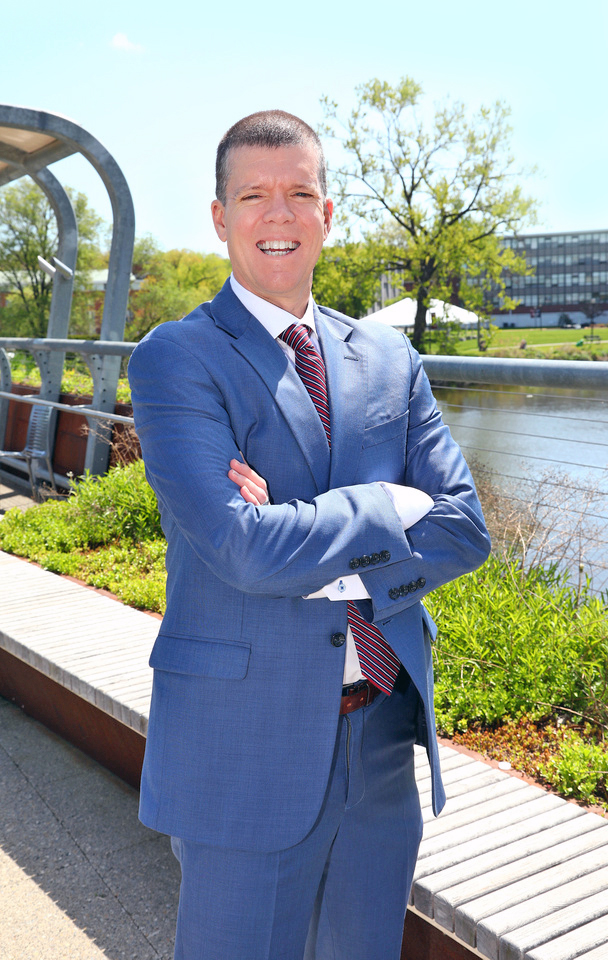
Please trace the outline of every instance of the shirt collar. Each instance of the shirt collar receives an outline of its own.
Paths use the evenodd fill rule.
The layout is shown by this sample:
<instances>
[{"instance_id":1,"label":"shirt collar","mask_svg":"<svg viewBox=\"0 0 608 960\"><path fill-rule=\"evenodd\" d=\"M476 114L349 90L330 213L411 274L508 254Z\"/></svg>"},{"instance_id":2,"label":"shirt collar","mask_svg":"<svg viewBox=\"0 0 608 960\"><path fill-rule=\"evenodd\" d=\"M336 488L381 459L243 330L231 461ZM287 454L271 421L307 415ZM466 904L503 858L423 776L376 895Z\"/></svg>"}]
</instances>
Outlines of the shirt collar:
<instances>
[{"instance_id":1,"label":"shirt collar","mask_svg":"<svg viewBox=\"0 0 608 960\"><path fill-rule=\"evenodd\" d=\"M233 292L249 312L261 323L274 339L277 339L282 332L293 323L298 323L306 325L316 333L312 296L310 296L304 317L300 319L287 311L259 297L241 285L231 273L230 280L231 288Z\"/></svg>"}]
</instances>

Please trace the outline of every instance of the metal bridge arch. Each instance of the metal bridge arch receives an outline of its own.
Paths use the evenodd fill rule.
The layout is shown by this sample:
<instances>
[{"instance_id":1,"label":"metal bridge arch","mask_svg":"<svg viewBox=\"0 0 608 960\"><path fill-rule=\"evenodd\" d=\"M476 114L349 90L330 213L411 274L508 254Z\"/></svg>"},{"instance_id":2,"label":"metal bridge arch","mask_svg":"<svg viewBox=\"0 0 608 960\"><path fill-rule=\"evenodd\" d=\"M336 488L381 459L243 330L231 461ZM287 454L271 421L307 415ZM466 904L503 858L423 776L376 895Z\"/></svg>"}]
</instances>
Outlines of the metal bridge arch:
<instances>
[{"instance_id":1,"label":"metal bridge arch","mask_svg":"<svg viewBox=\"0 0 608 960\"><path fill-rule=\"evenodd\" d=\"M134 208L128 184L120 168L108 150L93 136L77 124L61 115L27 108L0 104L0 186L26 175L31 176L47 194L57 218L59 242L57 258L73 272L75 267L77 244L77 231L74 213L67 194L59 182L48 169L48 165L79 152L93 165L106 187L112 207L113 225L108 277L100 335L102 341L122 341L126 318L135 228ZM121 359L114 355L90 357L94 384L93 409L111 411L114 405ZM48 337L59 339L67 337L71 305L73 279L57 270L54 281ZM64 354L47 354L38 361L41 366L43 397L55 401L59 394ZM91 432L87 448L85 467L93 473L103 473L107 467L109 447Z\"/></svg>"}]
</instances>

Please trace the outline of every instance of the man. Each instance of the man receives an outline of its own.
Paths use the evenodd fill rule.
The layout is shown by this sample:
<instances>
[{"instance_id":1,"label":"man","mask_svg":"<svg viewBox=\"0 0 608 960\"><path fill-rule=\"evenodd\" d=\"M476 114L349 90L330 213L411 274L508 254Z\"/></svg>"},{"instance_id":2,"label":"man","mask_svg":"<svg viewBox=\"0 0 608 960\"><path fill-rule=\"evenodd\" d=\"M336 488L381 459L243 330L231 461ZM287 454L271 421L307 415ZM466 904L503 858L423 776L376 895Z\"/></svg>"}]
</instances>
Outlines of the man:
<instances>
[{"instance_id":1,"label":"man","mask_svg":"<svg viewBox=\"0 0 608 960\"><path fill-rule=\"evenodd\" d=\"M217 195L211 210L218 237L227 242L233 273L218 296L179 322L162 324L136 348L130 366L135 419L150 482L157 495L168 542L167 612L150 660L155 672L141 799L142 822L172 836L182 875L175 957L191 960L398 960L407 899L421 833L420 809L413 773L413 741L425 742L432 767L435 813L444 803L434 729L430 635L434 627L419 600L438 585L478 566L488 554L488 540L471 476L436 408L419 359L404 336L371 321L353 321L311 301L312 272L332 223L321 144L309 126L289 114L274 110L247 117L228 130L217 151Z\"/></svg>"}]
</instances>

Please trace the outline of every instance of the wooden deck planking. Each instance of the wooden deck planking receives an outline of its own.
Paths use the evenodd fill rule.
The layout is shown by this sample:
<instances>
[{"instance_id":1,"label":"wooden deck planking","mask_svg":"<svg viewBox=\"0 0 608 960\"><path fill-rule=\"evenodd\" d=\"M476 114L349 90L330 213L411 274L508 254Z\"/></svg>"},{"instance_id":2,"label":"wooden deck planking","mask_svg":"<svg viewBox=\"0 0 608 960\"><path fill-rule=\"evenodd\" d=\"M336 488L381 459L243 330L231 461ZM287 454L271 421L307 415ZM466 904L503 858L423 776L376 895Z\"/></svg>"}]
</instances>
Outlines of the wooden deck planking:
<instances>
[{"instance_id":1,"label":"wooden deck planking","mask_svg":"<svg viewBox=\"0 0 608 960\"><path fill-rule=\"evenodd\" d=\"M532 877L538 871L546 869L603 844L606 822L599 816L589 813L585 813L572 821L550 828L535 836L531 836L453 866L436 874L414 881L414 903L420 911L433 918L442 926L451 931L454 929L454 911L460 905L525 877Z\"/></svg>"},{"instance_id":2,"label":"wooden deck planking","mask_svg":"<svg viewBox=\"0 0 608 960\"><path fill-rule=\"evenodd\" d=\"M530 897L515 905L482 921L477 927L477 949L491 960L499 960L500 943L509 933L517 938L518 945L522 942L528 924L545 917L551 935L568 932L568 929L559 930L559 913L567 908L578 910L581 906L581 913L575 916L582 918L588 898L600 894L606 910L601 912L608 912L608 865L583 876L563 883L539 895Z\"/></svg>"},{"instance_id":3,"label":"wooden deck planking","mask_svg":"<svg viewBox=\"0 0 608 960\"><path fill-rule=\"evenodd\" d=\"M495 823L493 827L484 831L485 819L475 823L476 831L476 838L460 843L455 842L439 853L422 859L417 866L416 878L421 879L426 876L439 873L461 863L503 848L508 845L531 836L536 836L544 831L568 822L583 814L581 809L569 804L562 804L555 807L547 807L533 817L529 817L523 812L520 820L514 819L501 826Z\"/></svg>"},{"instance_id":4,"label":"wooden deck planking","mask_svg":"<svg viewBox=\"0 0 608 960\"><path fill-rule=\"evenodd\" d=\"M562 960L572 960L572 958L576 958L576 960L605 960L608 956L608 947L606 942L588 950L582 953L578 952L574 954L571 953L569 957L563 958L562 956ZM551 956L551 960L555 960L555 958ZM544 958L539 958L539 960L544 960Z\"/></svg>"},{"instance_id":5,"label":"wooden deck planking","mask_svg":"<svg viewBox=\"0 0 608 960\"><path fill-rule=\"evenodd\" d=\"M526 955L525 960L590 960L606 960L608 956L608 916L603 916L596 920L582 925L560 937L553 938L549 941L529 951ZM505 959L501 956L500 960Z\"/></svg>"},{"instance_id":6,"label":"wooden deck planking","mask_svg":"<svg viewBox=\"0 0 608 960\"><path fill-rule=\"evenodd\" d=\"M580 899L576 902L532 921L506 934L501 940L499 950L499 960L524 960L534 948L555 940L560 936L571 932L588 923L606 918L608 921L608 897L604 889L600 892Z\"/></svg>"},{"instance_id":7,"label":"wooden deck planking","mask_svg":"<svg viewBox=\"0 0 608 960\"><path fill-rule=\"evenodd\" d=\"M485 799L479 802L472 804L459 803L456 809L452 812L449 799L440 817L428 824L423 840L421 851L423 857L429 855L431 850L436 850L442 846L439 839L443 834L447 839L451 835L451 831L475 822L484 817L505 810L520 802L518 798L522 796L522 802L533 795L528 791L537 789L520 780L508 776L504 784L498 783L499 790L494 790L491 785L483 791ZM435 845L429 842L437 837ZM466 798L466 794L461 795Z\"/></svg>"},{"instance_id":8,"label":"wooden deck planking","mask_svg":"<svg viewBox=\"0 0 608 960\"><path fill-rule=\"evenodd\" d=\"M9 652L59 684L138 732L145 734L153 674L148 665L148 658L159 627L158 619L121 604L113 599L0 552L0 575L2 586L0 597L0 645Z\"/></svg>"},{"instance_id":9,"label":"wooden deck planking","mask_svg":"<svg viewBox=\"0 0 608 960\"><path fill-rule=\"evenodd\" d=\"M440 819L447 817L474 806L480 806L492 798L521 789L526 786L524 782L512 777L489 768L487 774L477 776L466 781L467 789L460 790L458 784L452 784L446 805ZM428 829L425 820L426 842L425 850L431 850L433 836L437 837L438 850L445 844L440 834L433 835L429 833L435 820L434 816L430 817ZM423 812L423 820L426 813L426 808Z\"/></svg>"},{"instance_id":10,"label":"wooden deck planking","mask_svg":"<svg viewBox=\"0 0 608 960\"><path fill-rule=\"evenodd\" d=\"M483 763L467 757L468 763L464 764L460 764L454 768L448 769L442 777L446 791L454 782L462 785L479 774L487 773L487 766ZM430 778L419 781L419 791L421 795L431 791L431 785Z\"/></svg>"},{"instance_id":11,"label":"wooden deck planking","mask_svg":"<svg viewBox=\"0 0 608 960\"><path fill-rule=\"evenodd\" d=\"M467 944L472 940L472 932L477 932L477 939L484 936L487 921L504 913L513 907L517 909L535 896L553 892L571 881L584 882L587 875L591 875L608 862L608 834L606 844L581 855L570 859L553 867L535 874L531 881L528 877L465 904L456 911L455 931ZM488 927L488 942L491 943L491 927ZM490 951L486 956L493 957Z\"/></svg>"}]
</instances>

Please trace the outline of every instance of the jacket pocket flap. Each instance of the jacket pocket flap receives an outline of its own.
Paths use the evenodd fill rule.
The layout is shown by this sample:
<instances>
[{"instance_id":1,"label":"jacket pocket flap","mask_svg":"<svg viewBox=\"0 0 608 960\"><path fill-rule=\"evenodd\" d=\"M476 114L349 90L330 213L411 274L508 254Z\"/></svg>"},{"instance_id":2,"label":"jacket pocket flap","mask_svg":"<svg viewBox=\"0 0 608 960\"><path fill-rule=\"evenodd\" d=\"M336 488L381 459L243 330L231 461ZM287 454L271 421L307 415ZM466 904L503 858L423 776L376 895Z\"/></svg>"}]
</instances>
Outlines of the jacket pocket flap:
<instances>
[{"instance_id":1,"label":"jacket pocket flap","mask_svg":"<svg viewBox=\"0 0 608 960\"><path fill-rule=\"evenodd\" d=\"M379 444L404 434L408 423L409 413L405 412L404 414L387 421L369 427L364 431L363 440L363 447Z\"/></svg>"},{"instance_id":2,"label":"jacket pocket flap","mask_svg":"<svg viewBox=\"0 0 608 960\"><path fill-rule=\"evenodd\" d=\"M220 679L243 679L247 673L251 649L250 645L235 642L204 638L193 638L161 633L157 637L149 662L154 669L193 676L205 676Z\"/></svg>"}]
</instances>

